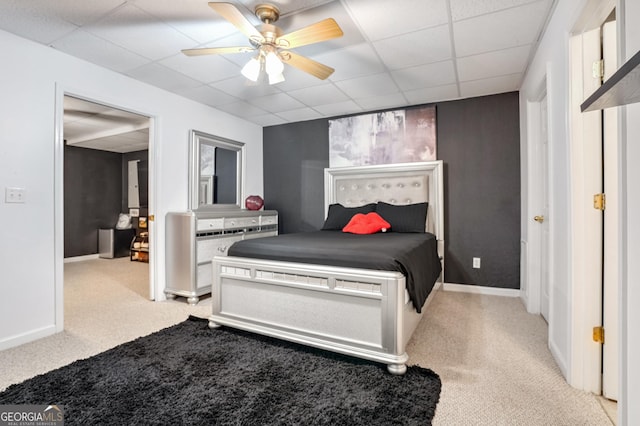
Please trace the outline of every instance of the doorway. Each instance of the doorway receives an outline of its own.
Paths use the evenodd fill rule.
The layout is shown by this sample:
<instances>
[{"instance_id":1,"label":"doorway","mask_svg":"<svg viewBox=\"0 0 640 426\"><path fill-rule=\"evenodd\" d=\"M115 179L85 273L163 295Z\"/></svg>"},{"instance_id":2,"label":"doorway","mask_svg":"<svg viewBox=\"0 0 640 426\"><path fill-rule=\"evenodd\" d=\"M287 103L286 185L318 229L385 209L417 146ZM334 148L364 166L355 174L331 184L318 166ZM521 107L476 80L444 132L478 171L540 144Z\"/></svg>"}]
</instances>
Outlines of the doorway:
<instances>
[{"instance_id":1,"label":"doorway","mask_svg":"<svg viewBox=\"0 0 640 426\"><path fill-rule=\"evenodd\" d=\"M66 92L58 90L56 113L55 180L56 310L56 329L60 332L63 328L64 298L64 262L76 260L99 259L107 262L111 260L124 262L135 261L146 267L148 280L138 293L146 299L155 300L154 284L153 217L154 184L153 161L153 118L149 116ZM119 254L103 255L99 240L101 229L115 231L119 224L124 224L123 228L128 228L125 241L118 242ZM135 192L138 197L130 197L129 170L133 163L136 174ZM136 251L136 260L130 249L136 241L146 243Z\"/></svg>"}]
</instances>

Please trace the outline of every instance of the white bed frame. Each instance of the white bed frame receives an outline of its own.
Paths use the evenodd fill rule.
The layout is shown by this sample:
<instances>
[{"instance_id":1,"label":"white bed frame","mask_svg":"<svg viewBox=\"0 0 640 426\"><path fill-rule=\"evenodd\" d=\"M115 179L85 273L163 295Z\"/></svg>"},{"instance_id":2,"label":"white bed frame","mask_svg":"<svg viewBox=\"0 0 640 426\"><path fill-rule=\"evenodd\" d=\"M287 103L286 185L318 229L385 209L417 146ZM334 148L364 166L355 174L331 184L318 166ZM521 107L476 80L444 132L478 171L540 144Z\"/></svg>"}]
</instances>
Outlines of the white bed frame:
<instances>
[{"instance_id":1,"label":"white bed frame","mask_svg":"<svg viewBox=\"0 0 640 426\"><path fill-rule=\"evenodd\" d=\"M387 364L391 374L404 374L408 358L405 347L422 316L416 312L405 288L405 277L399 272L381 271L233 257L216 256L213 260L212 312L208 326L213 328L224 325ZM401 205L429 201L426 229L438 236L438 253L443 254L444 242L442 161L325 169L325 212L329 204L338 203L351 207L379 201ZM423 307L422 312L438 287L438 282Z\"/></svg>"}]
</instances>

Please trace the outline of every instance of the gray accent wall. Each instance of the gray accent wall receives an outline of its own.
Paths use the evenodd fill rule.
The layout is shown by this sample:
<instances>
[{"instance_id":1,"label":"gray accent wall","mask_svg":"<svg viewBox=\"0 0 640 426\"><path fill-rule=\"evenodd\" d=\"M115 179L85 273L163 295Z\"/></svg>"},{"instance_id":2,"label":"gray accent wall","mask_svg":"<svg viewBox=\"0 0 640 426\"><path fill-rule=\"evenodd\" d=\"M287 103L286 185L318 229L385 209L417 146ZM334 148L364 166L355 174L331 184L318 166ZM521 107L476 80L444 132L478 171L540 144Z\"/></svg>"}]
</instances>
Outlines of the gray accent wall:
<instances>
[{"instance_id":1,"label":"gray accent wall","mask_svg":"<svg viewBox=\"0 0 640 426\"><path fill-rule=\"evenodd\" d=\"M518 91L504 94L436 103L438 159L444 161L445 233L445 282L503 288L519 289L520 270L520 185L519 98ZM325 219L323 171L329 164L328 118L310 121L266 127L263 134L264 182L265 209L279 210L280 233L302 232L320 229ZM481 269L472 268L472 257L481 257Z\"/></svg>"},{"instance_id":2,"label":"gray accent wall","mask_svg":"<svg viewBox=\"0 0 640 426\"><path fill-rule=\"evenodd\" d=\"M140 212L143 216L147 214L148 186L148 150L123 154L70 146L65 146L64 151L64 257L84 256L98 253L98 230L102 228L114 228L120 212L128 212L127 165L129 160L140 160L138 167L140 195Z\"/></svg>"}]
</instances>

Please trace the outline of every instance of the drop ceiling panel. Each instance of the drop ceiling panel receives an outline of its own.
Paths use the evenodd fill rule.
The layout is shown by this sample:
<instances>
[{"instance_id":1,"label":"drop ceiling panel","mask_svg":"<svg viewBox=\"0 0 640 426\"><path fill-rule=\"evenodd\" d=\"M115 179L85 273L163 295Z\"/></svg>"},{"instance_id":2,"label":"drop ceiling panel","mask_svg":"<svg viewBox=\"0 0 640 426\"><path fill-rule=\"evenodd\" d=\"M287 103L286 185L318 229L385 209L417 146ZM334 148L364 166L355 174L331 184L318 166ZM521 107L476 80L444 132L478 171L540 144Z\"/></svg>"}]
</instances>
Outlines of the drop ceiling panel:
<instances>
[{"instance_id":1,"label":"drop ceiling panel","mask_svg":"<svg viewBox=\"0 0 640 426\"><path fill-rule=\"evenodd\" d=\"M61 19L54 14L40 10L35 4L26 5L29 1L19 0L0 2L0 28L17 35L46 45L78 28L77 26Z\"/></svg>"},{"instance_id":2,"label":"drop ceiling panel","mask_svg":"<svg viewBox=\"0 0 640 426\"><path fill-rule=\"evenodd\" d=\"M547 5L541 1L531 4L454 23L453 29L457 55L462 57L490 51L531 44L535 42L538 35L542 19L546 13ZM509 37L504 36L509 33Z\"/></svg>"},{"instance_id":3,"label":"drop ceiling panel","mask_svg":"<svg viewBox=\"0 0 640 426\"><path fill-rule=\"evenodd\" d=\"M195 41L189 38L170 26L156 19L147 13L131 5L127 5L97 22L86 26L86 30L119 46L124 47L144 57L154 60L160 59L174 55L182 49L194 45Z\"/></svg>"},{"instance_id":4,"label":"drop ceiling panel","mask_svg":"<svg viewBox=\"0 0 640 426\"><path fill-rule=\"evenodd\" d=\"M328 83L322 84L324 85L310 87L305 89L301 89L289 92L291 96L304 104L308 106L313 106L331 104L348 100L348 96L334 85Z\"/></svg>"},{"instance_id":5,"label":"drop ceiling panel","mask_svg":"<svg viewBox=\"0 0 640 426\"><path fill-rule=\"evenodd\" d=\"M424 28L440 25L448 22L447 0L407 0L403 1L373 0L364 1L360 0L346 0L345 2L352 15L367 38L372 41L383 39Z\"/></svg>"},{"instance_id":6,"label":"drop ceiling panel","mask_svg":"<svg viewBox=\"0 0 640 426\"><path fill-rule=\"evenodd\" d=\"M227 112L238 117L247 118L260 115L263 115L268 112L264 110L247 102L239 101L219 106L219 109Z\"/></svg>"},{"instance_id":7,"label":"drop ceiling panel","mask_svg":"<svg viewBox=\"0 0 640 426\"><path fill-rule=\"evenodd\" d=\"M276 85L259 85L251 82L239 74L238 76L212 83L211 86L240 99L246 100L277 93L282 93Z\"/></svg>"},{"instance_id":8,"label":"drop ceiling panel","mask_svg":"<svg viewBox=\"0 0 640 426\"><path fill-rule=\"evenodd\" d=\"M461 82L472 80L476 80L511 74L524 72L530 52L530 46L519 47L482 54L458 59L458 74Z\"/></svg>"},{"instance_id":9,"label":"drop ceiling panel","mask_svg":"<svg viewBox=\"0 0 640 426\"><path fill-rule=\"evenodd\" d=\"M445 61L437 63L408 68L400 70L392 71L391 74L401 90L404 91L432 87L445 85L455 83L456 79L454 66L452 61Z\"/></svg>"},{"instance_id":10,"label":"drop ceiling panel","mask_svg":"<svg viewBox=\"0 0 640 426\"><path fill-rule=\"evenodd\" d=\"M127 72L128 75L136 79L139 79L147 82L155 86L171 91L178 91L196 87L201 85L201 83L185 75L158 64L156 63L151 63Z\"/></svg>"},{"instance_id":11,"label":"drop ceiling panel","mask_svg":"<svg viewBox=\"0 0 640 426\"><path fill-rule=\"evenodd\" d=\"M378 54L388 69L398 69L451 59L451 44L448 25L443 25L436 27L417 31L389 38L375 42L373 44Z\"/></svg>"},{"instance_id":12,"label":"drop ceiling panel","mask_svg":"<svg viewBox=\"0 0 640 426\"><path fill-rule=\"evenodd\" d=\"M494 93L503 93L517 90L521 82L523 75L519 73L510 75L466 82L461 82L460 87L462 96L466 97L470 97L488 95Z\"/></svg>"},{"instance_id":13,"label":"drop ceiling panel","mask_svg":"<svg viewBox=\"0 0 640 426\"><path fill-rule=\"evenodd\" d=\"M234 63L230 62L224 55L212 55L192 57L188 57L181 53L162 60L158 63L173 70L181 73L193 79L203 83L208 83L226 79L237 76L240 71L240 67Z\"/></svg>"},{"instance_id":14,"label":"drop ceiling panel","mask_svg":"<svg viewBox=\"0 0 640 426\"><path fill-rule=\"evenodd\" d=\"M51 45L57 49L70 55L82 58L93 63L118 72L125 72L132 69L137 68L149 62L147 59L130 51L85 31L81 30L77 30L55 41Z\"/></svg>"},{"instance_id":15,"label":"drop ceiling panel","mask_svg":"<svg viewBox=\"0 0 640 426\"><path fill-rule=\"evenodd\" d=\"M349 101L342 102L323 105L315 106L314 109L320 113L325 116L334 116L346 114L358 113L364 111L361 107L352 100L347 100Z\"/></svg>"},{"instance_id":16,"label":"drop ceiling panel","mask_svg":"<svg viewBox=\"0 0 640 426\"><path fill-rule=\"evenodd\" d=\"M289 110L301 108L305 106L300 102L287 94L283 93L274 94L252 99L249 102L265 111L274 112L285 110Z\"/></svg>"},{"instance_id":17,"label":"drop ceiling panel","mask_svg":"<svg viewBox=\"0 0 640 426\"><path fill-rule=\"evenodd\" d=\"M398 89L392 78L387 73L383 73L374 75L356 78L335 83L344 93L354 99L372 97L370 96L390 94L396 92Z\"/></svg>"},{"instance_id":18,"label":"drop ceiling panel","mask_svg":"<svg viewBox=\"0 0 640 426\"><path fill-rule=\"evenodd\" d=\"M239 99L210 86L202 85L177 92L181 95L198 102L215 107L239 101Z\"/></svg>"},{"instance_id":19,"label":"drop ceiling panel","mask_svg":"<svg viewBox=\"0 0 640 426\"><path fill-rule=\"evenodd\" d=\"M464 19L487 14L498 11L527 4L532 3L532 0L484 0L480 1L476 0L450 0L452 18L455 22ZM551 4L551 0L541 0L537 1L548 4Z\"/></svg>"},{"instance_id":20,"label":"drop ceiling panel","mask_svg":"<svg viewBox=\"0 0 640 426\"><path fill-rule=\"evenodd\" d=\"M379 96L375 96L363 98L358 98L357 103L366 111L402 107L408 105L405 97L400 93L393 93L387 95Z\"/></svg>"},{"instance_id":21,"label":"drop ceiling panel","mask_svg":"<svg viewBox=\"0 0 640 426\"><path fill-rule=\"evenodd\" d=\"M455 84L448 85L405 91L404 95L410 103L414 105L454 99L460 97L458 86Z\"/></svg>"},{"instance_id":22,"label":"drop ceiling panel","mask_svg":"<svg viewBox=\"0 0 640 426\"><path fill-rule=\"evenodd\" d=\"M278 117L279 116L283 118L289 122L294 122L311 120L315 119L322 118L322 115L313 109L309 108L303 108L289 111L283 111L278 113Z\"/></svg>"},{"instance_id":23,"label":"drop ceiling panel","mask_svg":"<svg viewBox=\"0 0 640 426\"><path fill-rule=\"evenodd\" d=\"M361 76L385 72L386 70L378 55L371 45L364 43L319 55L315 59L324 64L332 67L336 70L330 77L330 81L338 81L350 79Z\"/></svg>"}]
</instances>

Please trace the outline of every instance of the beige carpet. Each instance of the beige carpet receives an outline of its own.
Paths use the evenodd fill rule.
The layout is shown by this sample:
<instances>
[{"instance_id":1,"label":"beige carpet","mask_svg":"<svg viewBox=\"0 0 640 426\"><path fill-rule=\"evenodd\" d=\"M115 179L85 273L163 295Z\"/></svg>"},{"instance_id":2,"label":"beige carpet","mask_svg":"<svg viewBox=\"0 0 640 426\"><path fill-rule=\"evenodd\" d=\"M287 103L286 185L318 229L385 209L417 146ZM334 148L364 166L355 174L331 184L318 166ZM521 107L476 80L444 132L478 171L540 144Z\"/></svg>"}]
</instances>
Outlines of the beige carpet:
<instances>
[{"instance_id":1,"label":"beige carpet","mask_svg":"<svg viewBox=\"0 0 640 426\"><path fill-rule=\"evenodd\" d=\"M440 375L443 383L443 390L434 421L435 425L612 425L596 396L573 389L563 379L546 345L547 329L545 322L538 316L527 314L519 299L440 291L434 297L408 347L410 362L432 369ZM181 299L158 303L148 301L148 265L123 259L98 259L65 264L65 331L38 341L0 352L0 389L79 359L88 357L116 345L182 321L190 315L208 317L211 299L205 298L196 306L189 306Z\"/></svg>"}]
</instances>

